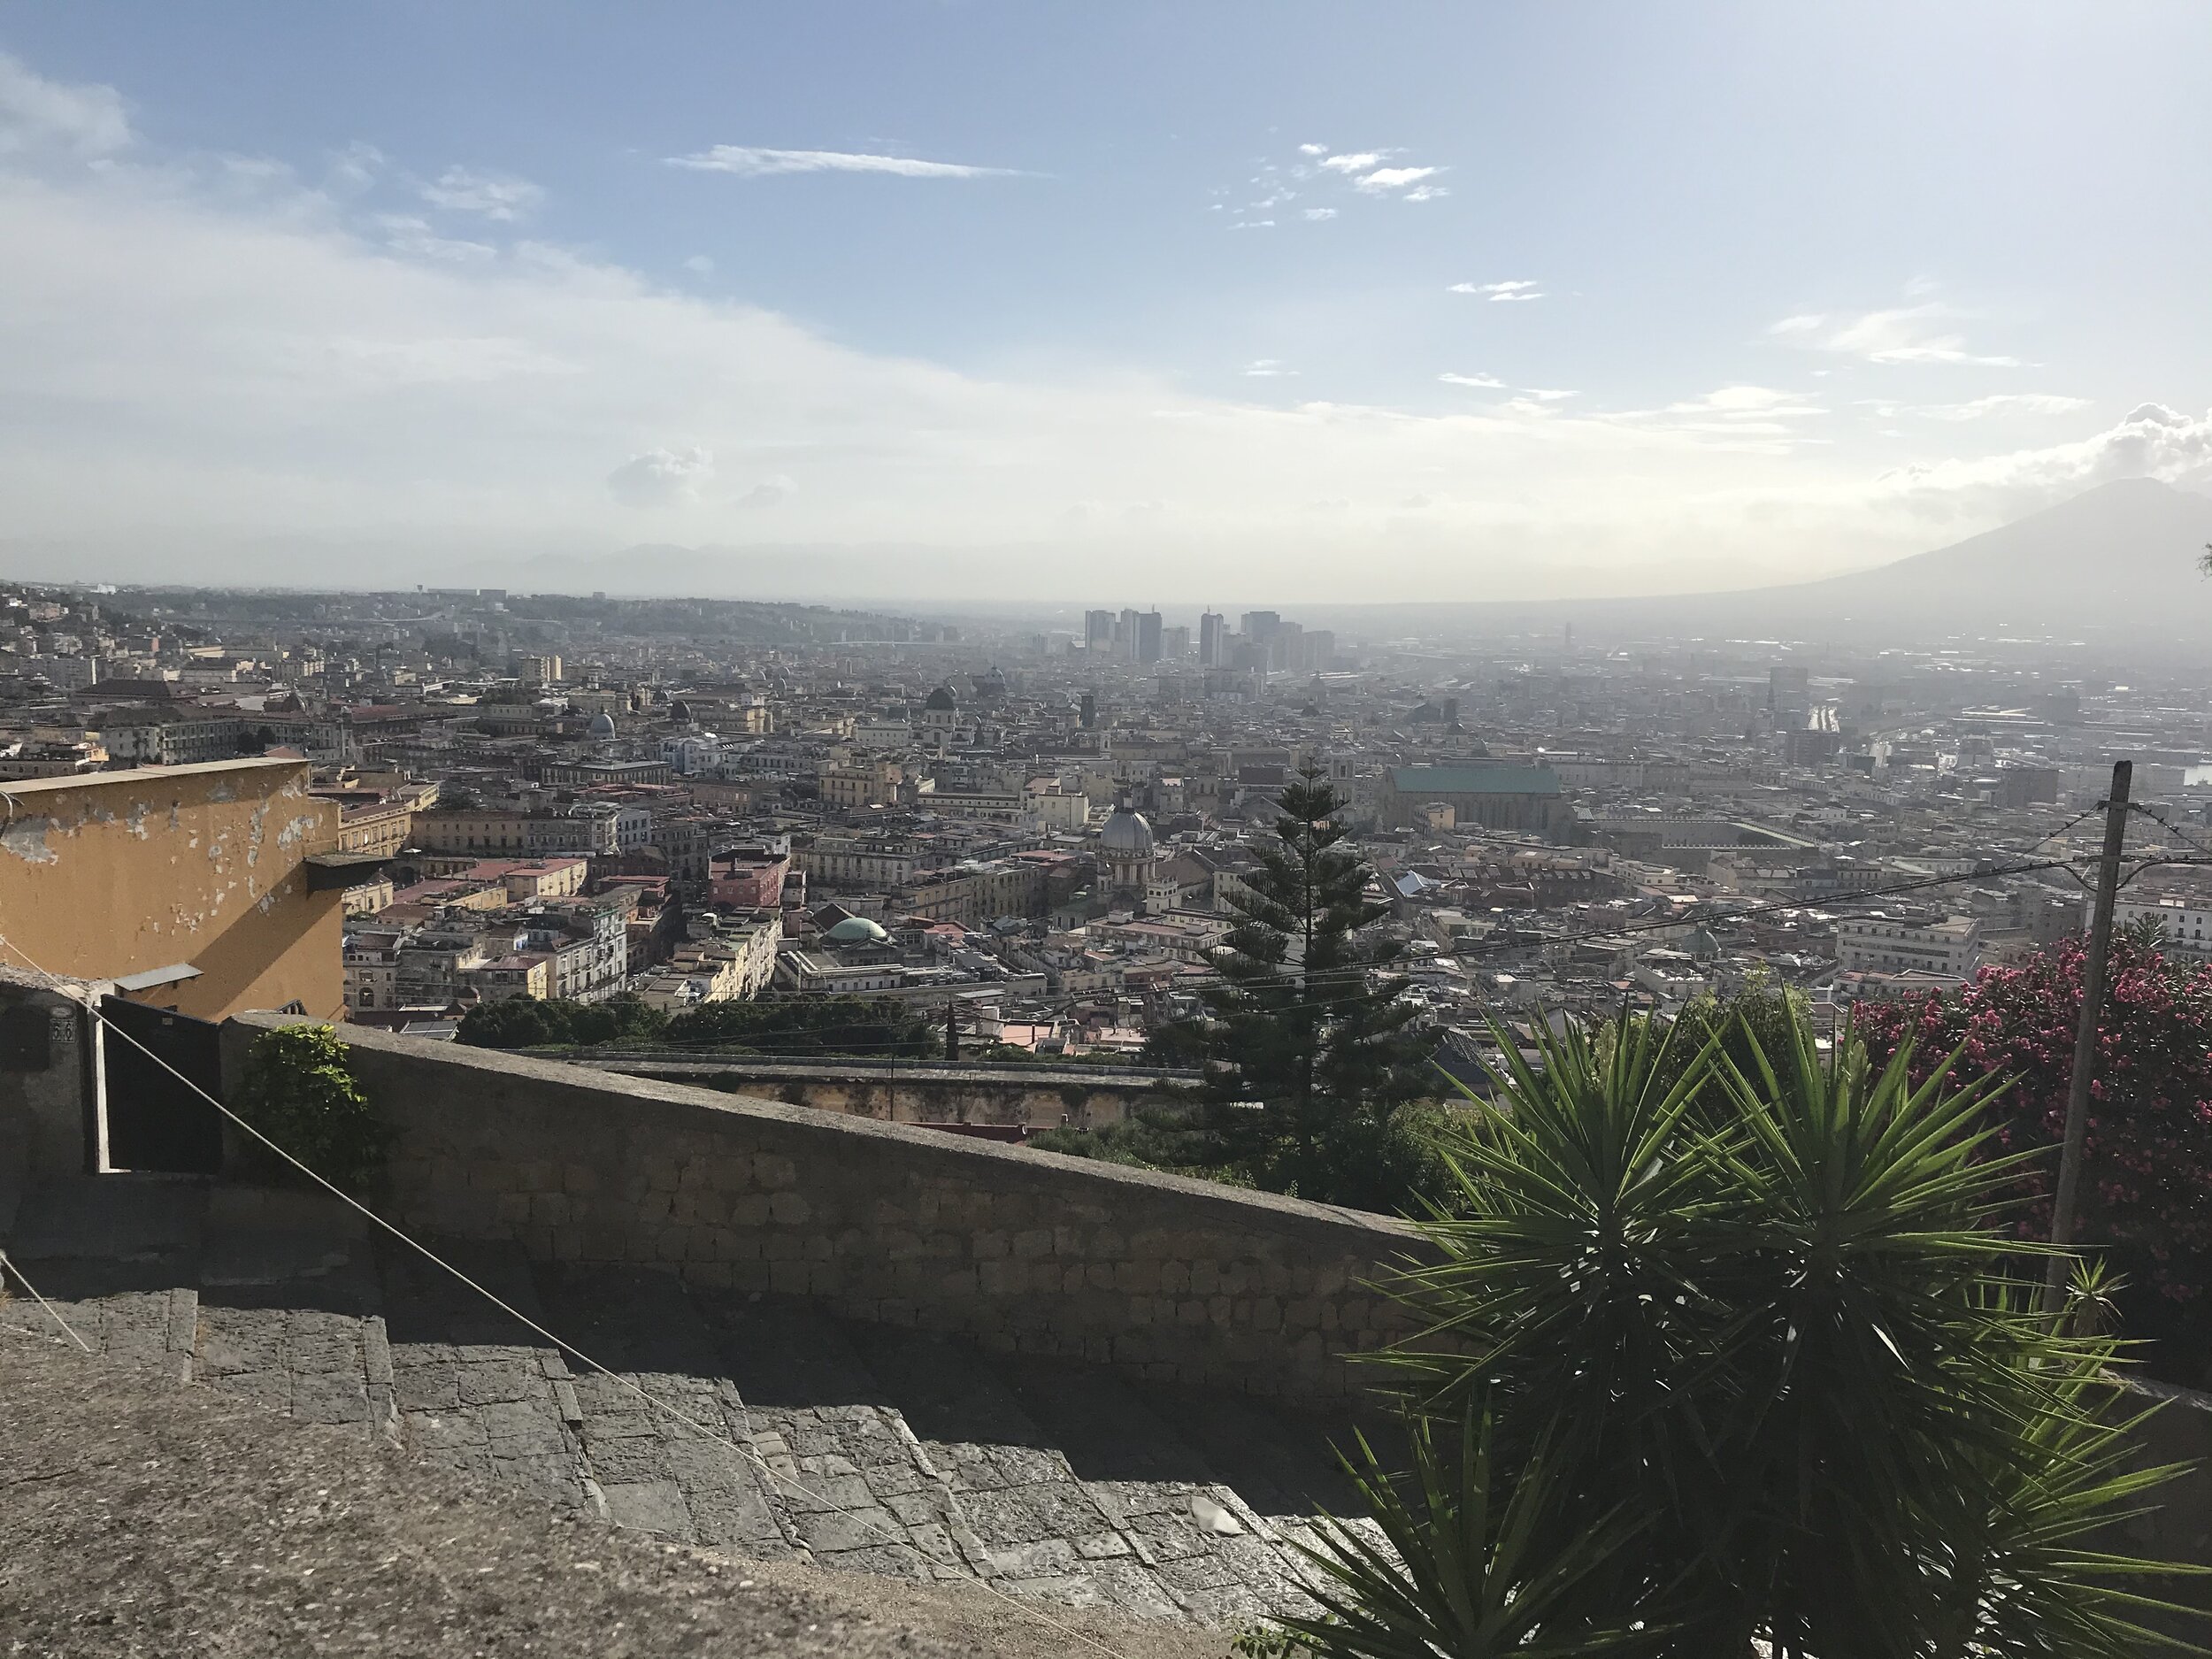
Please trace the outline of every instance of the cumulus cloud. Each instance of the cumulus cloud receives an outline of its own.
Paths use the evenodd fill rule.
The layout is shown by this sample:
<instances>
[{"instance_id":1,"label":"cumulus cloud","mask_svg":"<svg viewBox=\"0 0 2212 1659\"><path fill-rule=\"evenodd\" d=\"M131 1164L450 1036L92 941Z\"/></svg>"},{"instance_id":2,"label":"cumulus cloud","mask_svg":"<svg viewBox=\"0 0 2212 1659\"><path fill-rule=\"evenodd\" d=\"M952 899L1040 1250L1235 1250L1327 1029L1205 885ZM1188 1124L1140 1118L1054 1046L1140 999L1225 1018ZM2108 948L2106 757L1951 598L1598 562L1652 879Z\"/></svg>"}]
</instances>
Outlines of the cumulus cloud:
<instances>
[{"instance_id":1,"label":"cumulus cloud","mask_svg":"<svg viewBox=\"0 0 2212 1659\"><path fill-rule=\"evenodd\" d=\"M1019 176L1017 169L933 161L879 154L718 145L702 151L665 158L665 165L694 170L723 173L749 177L827 173L877 173L909 178L947 179Z\"/></svg>"},{"instance_id":2,"label":"cumulus cloud","mask_svg":"<svg viewBox=\"0 0 2212 1659\"><path fill-rule=\"evenodd\" d=\"M1451 284L1448 291L1457 294L1481 296L1494 303L1538 300L1546 296L1536 280L1511 280L1481 284L1468 281Z\"/></svg>"},{"instance_id":3,"label":"cumulus cloud","mask_svg":"<svg viewBox=\"0 0 2212 1659\"><path fill-rule=\"evenodd\" d=\"M1440 381L1452 385L1481 389L1503 389L1507 383L1486 373L1466 374L1447 372L1439 375Z\"/></svg>"},{"instance_id":4,"label":"cumulus cloud","mask_svg":"<svg viewBox=\"0 0 2212 1659\"><path fill-rule=\"evenodd\" d=\"M542 188L528 180L508 174L476 172L455 165L420 188L420 196L433 205L447 211L477 213L495 221L516 221L541 204L547 194Z\"/></svg>"},{"instance_id":5,"label":"cumulus cloud","mask_svg":"<svg viewBox=\"0 0 2212 1659\"><path fill-rule=\"evenodd\" d=\"M2212 412L2198 418L2155 403L2137 406L2113 426L2084 440L1976 458L1954 458L1908 465L1881 475L1878 487L1894 495L1938 502L1949 510L1965 509L2010 517L2095 486L2124 479L2149 478L2185 486L2212 481Z\"/></svg>"},{"instance_id":6,"label":"cumulus cloud","mask_svg":"<svg viewBox=\"0 0 2212 1659\"><path fill-rule=\"evenodd\" d=\"M681 449L655 449L633 457L607 475L606 484L615 499L626 506L641 509L661 508L697 500L700 487L713 474L712 456L708 450L695 447Z\"/></svg>"},{"instance_id":7,"label":"cumulus cloud","mask_svg":"<svg viewBox=\"0 0 2212 1659\"><path fill-rule=\"evenodd\" d=\"M127 148L133 137L122 97L113 88L101 85L74 85L41 77L16 58L0 52L0 156L50 151L86 157L106 156Z\"/></svg>"},{"instance_id":8,"label":"cumulus cloud","mask_svg":"<svg viewBox=\"0 0 2212 1659\"><path fill-rule=\"evenodd\" d=\"M1348 175L1363 173L1379 166L1386 158L1383 152L1363 151L1328 156L1318 163L1319 167L1329 171Z\"/></svg>"},{"instance_id":9,"label":"cumulus cloud","mask_svg":"<svg viewBox=\"0 0 2212 1659\"><path fill-rule=\"evenodd\" d=\"M1338 218L1338 210L1328 207L1311 207L1302 210L1302 216L1306 220L1317 222Z\"/></svg>"},{"instance_id":10,"label":"cumulus cloud","mask_svg":"<svg viewBox=\"0 0 2212 1659\"><path fill-rule=\"evenodd\" d=\"M1941 364L2000 367L2021 367L2018 357L1972 352L1955 326L1964 315L1943 303L1931 303L1854 314L1804 313L1786 317L1770 326L1770 334L1786 342L1878 364Z\"/></svg>"},{"instance_id":11,"label":"cumulus cloud","mask_svg":"<svg viewBox=\"0 0 2212 1659\"><path fill-rule=\"evenodd\" d=\"M695 254L685 258L681 263L682 268L697 275L703 276L711 274L715 268L714 261L710 257L703 254Z\"/></svg>"}]
</instances>

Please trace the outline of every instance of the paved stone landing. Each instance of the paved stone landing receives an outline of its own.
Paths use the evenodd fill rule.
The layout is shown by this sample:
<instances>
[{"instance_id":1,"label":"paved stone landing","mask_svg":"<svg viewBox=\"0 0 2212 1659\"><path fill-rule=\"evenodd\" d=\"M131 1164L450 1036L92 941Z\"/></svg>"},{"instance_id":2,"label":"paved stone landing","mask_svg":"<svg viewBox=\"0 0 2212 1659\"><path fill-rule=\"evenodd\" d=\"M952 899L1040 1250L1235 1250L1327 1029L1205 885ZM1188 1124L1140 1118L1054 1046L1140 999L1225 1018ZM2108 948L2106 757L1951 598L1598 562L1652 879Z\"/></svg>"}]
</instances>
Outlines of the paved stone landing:
<instances>
[{"instance_id":1,"label":"paved stone landing","mask_svg":"<svg viewBox=\"0 0 2212 1659\"><path fill-rule=\"evenodd\" d=\"M334 1204L167 1184L137 1204L108 1178L27 1203L11 1249L64 1318L102 1356L199 1380L298 1419L358 1427L454 1470L670 1541L926 1580L983 1579L1012 1594L1164 1620L1226 1626L1305 1605L1294 1550L1319 1508L1350 1515L1357 1507L1326 1448L1349 1425L1320 1423L1243 1399L1137 1387L1095 1368L992 1356L926 1333L840 1322L803 1301L697 1291L651 1270L533 1265L516 1247L441 1243L439 1252L525 1317L557 1333L613 1376L560 1349L406 1246L374 1240ZM80 1197L125 1224L126 1250L95 1255L105 1231L85 1221ZM0 1326L54 1330L35 1302L0 1302Z\"/></svg>"}]
</instances>

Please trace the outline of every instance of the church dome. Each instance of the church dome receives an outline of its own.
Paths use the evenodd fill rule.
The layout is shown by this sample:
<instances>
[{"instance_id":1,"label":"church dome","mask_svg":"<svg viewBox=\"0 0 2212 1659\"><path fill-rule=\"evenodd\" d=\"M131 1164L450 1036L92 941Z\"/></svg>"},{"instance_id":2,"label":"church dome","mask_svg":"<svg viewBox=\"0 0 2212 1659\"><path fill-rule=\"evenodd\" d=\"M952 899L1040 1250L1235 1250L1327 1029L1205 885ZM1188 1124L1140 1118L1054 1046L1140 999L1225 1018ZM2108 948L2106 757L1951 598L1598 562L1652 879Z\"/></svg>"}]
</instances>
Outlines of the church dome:
<instances>
[{"instance_id":1,"label":"church dome","mask_svg":"<svg viewBox=\"0 0 2212 1659\"><path fill-rule=\"evenodd\" d=\"M1125 799L1115 808L1100 832L1099 848L1102 852L1135 856L1149 856L1154 851L1155 837L1148 820Z\"/></svg>"},{"instance_id":2,"label":"church dome","mask_svg":"<svg viewBox=\"0 0 2212 1659\"><path fill-rule=\"evenodd\" d=\"M849 916L836 924L826 932L826 938L829 942L841 944L871 944L885 942L888 937L887 931L878 923L870 918L858 916Z\"/></svg>"},{"instance_id":3,"label":"church dome","mask_svg":"<svg viewBox=\"0 0 2212 1659\"><path fill-rule=\"evenodd\" d=\"M924 707L928 711L948 712L956 711L958 706L957 697L949 685L941 685L932 691L926 701Z\"/></svg>"},{"instance_id":4,"label":"church dome","mask_svg":"<svg viewBox=\"0 0 2212 1659\"><path fill-rule=\"evenodd\" d=\"M677 725L691 725L695 716L687 702L680 698L672 701L669 706L669 718L672 723Z\"/></svg>"},{"instance_id":5,"label":"church dome","mask_svg":"<svg viewBox=\"0 0 2212 1659\"><path fill-rule=\"evenodd\" d=\"M617 734L616 726L610 714L603 710L593 717L588 727L588 736L595 741L613 739Z\"/></svg>"}]
</instances>

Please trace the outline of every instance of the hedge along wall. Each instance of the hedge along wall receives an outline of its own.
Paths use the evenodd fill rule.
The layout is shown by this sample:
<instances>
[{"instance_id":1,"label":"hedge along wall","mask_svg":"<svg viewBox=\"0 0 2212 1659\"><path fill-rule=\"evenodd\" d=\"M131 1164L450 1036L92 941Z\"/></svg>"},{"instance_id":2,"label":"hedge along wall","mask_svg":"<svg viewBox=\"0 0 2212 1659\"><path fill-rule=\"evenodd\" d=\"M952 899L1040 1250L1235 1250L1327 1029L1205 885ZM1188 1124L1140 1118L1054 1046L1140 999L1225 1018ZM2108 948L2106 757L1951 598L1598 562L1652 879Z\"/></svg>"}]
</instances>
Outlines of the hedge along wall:
<instances>
[{"instance_id":1,"label":"hedge along wall","mask_svg":"<svg viewBox=\"0 0 2212 1659\"><path fill-rule=\"evenodd\" d=\"M1347 1361L1402 1331L1401 1310L1371 1287L1421 1242L1405 1224L1295 1200L971 1140L942 1133L342 1025L354 1071L396 1133L386 1212L415 1235L515 1239L540 1260L662 1265L702 1286L806 1295L852 1317L966 1335L994 1349L1087 1359L1136 1376L1320 1402L1360 1392L1372 1369ZM291 1017L247 1013L226 1024L225 1077L242 1076L244 1046Z\"/></svg>"}]
</instances>

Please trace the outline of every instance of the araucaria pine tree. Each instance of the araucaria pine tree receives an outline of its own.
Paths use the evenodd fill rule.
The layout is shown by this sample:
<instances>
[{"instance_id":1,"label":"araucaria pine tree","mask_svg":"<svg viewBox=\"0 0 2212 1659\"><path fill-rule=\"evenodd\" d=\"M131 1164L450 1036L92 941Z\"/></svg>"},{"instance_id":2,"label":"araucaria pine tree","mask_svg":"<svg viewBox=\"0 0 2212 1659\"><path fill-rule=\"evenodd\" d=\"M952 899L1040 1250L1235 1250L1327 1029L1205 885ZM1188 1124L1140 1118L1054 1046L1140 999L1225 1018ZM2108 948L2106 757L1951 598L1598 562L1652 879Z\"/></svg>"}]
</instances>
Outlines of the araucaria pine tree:
<instances>
[{"instance_id":1,"label":"araucaria pine tree","mask_svg":"<svg viewBox=\"0 0 2212 1659\"><path fill-rule=\"evenodd\" d=\"M1310 764L1281 794L1274 832L1251 843L1257 864L1229 902L1237 920L1211 963L1221 978L1203 994L1207 1013L1176 1033L1181 1048L1203 1058L1207 1073L1195 1118L1205 1160L1266 1188L1382 1210L1409 1208L1432 1154L1396 1110L1418 1092L1424 1044L1408 1028L1416 1010L1404 996L1407 980L1386 972L1403 945L1383 923L1391 907L1369 896L1371 866L1349 846L1340 815L1348 803Z\"/></svg>"}]
</instances>

